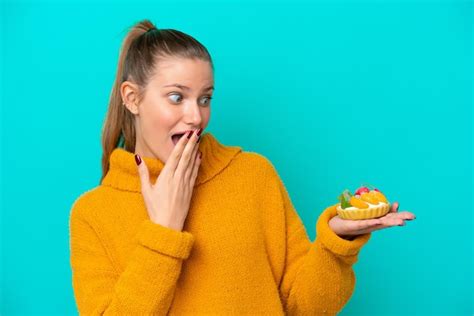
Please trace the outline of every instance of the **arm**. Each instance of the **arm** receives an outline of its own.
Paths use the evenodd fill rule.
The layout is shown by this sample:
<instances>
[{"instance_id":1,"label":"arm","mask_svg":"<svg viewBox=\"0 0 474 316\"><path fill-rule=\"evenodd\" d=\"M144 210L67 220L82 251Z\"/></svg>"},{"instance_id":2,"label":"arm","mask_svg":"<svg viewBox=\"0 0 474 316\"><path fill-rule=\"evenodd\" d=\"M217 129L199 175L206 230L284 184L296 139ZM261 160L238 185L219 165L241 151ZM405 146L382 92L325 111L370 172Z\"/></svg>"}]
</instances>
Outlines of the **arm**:
<instances>
[{"instance_id":1,"label":"arm","mask_svg":"<svg viewBox=\"0 0 474 316\"><path fill-rule=\"evenodd\" d=\"M280 179L279 181L281 194L283 199L287 230L286 235L286 257L284 273L280 285L281 296L288 315L335 315L342 309L352 295L355 284L355 276L352 266L357 260L358 254L361 248L370 238L370 233L358 236L352 240L345 240L335 234L328 225L329 220L336 215L335 206L328 207L320 216L316 226L317 236L314 242L310 242L303 224L292 204L287 191Z\"/></svg>"},{"instance_id":2,"label":"arm","mask_svg":"<svg viewBox=\"0 0 474 316\"><path fill-rule=\"evenodd\" d=\"M124 271L120 274L115 270L104 246L90 222L82 218L73 210L70 220L70 238L71 256L70 260L73 274L73 288L79 314L96 315L125 314L166 314L172 301L177 280L180 274L183 260L187 259L195 239L190 233L177 231L154 223L148 219L142 222L134 241L136 246Z\"/></svg>"}]
</instances>

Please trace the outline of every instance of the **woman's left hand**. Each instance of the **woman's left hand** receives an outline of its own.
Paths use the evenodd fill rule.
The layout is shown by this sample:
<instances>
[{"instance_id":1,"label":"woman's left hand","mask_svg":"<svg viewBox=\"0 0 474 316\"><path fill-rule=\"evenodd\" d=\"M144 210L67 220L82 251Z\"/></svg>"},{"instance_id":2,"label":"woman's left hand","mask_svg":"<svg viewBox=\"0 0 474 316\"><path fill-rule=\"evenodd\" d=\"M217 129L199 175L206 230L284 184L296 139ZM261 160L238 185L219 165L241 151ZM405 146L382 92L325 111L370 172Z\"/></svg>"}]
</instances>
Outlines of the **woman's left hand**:
<instances>
[{"instance_id":1,"label":"woman's left hand","mask_svg":"<svg viewBox=\"0 0 474 316\"><path fill-rule=\"evenodd\" d=\"M416 218L413 213L406 211L398 212L399 202L394 202L391 206L390 211L382 217L364 220L349 220L340 218L338 215L330 219L329 224L330 228L340 237L346 239L351 240L359 235L394 226L405 226L405 220L412 220Z\"/></svg>"}]
</instances>

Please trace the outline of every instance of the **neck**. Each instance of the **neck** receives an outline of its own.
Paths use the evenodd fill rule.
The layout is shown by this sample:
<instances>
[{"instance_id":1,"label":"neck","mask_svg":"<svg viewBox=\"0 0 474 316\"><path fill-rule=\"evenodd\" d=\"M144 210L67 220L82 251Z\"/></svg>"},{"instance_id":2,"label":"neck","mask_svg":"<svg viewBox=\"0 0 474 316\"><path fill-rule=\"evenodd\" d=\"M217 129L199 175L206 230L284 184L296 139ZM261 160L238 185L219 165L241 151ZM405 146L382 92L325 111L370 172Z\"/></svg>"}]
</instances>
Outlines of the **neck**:
<instances>
[{"instance_id":1,"label":"neck","mask_svg":"<svg viewBox=\"0 0 474 316\"><path fill-rule=\"evenodd\" d=\"M137 136L137 140L135 146L135 150L134 154L138 154L143 158L147 158L158 159L163 162L166 162L166 159L162 156L157 153L154 152L153 149L148 146L147 145L143 138Z\"/></svg>"}]
</instances>

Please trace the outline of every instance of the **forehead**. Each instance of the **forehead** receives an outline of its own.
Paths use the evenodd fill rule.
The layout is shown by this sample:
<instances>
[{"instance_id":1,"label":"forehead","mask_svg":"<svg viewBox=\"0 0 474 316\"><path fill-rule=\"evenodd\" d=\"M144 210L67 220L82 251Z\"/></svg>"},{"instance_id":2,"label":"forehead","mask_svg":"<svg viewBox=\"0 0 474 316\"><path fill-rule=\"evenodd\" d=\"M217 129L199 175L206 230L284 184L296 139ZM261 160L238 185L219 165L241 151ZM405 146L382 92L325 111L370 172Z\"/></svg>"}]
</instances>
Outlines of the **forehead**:
<instances>
[{"instance_id":1,"label":"forehead","mask_svg":"<svg viewBox=\"0 0 474 316\"><path fill-rule=\"evenodd\" d=\"M197 59L177 58L167 57L167 58L159 60L152 81L156 84L161 85L172 84L176 83L192 87L194 86L199 87L202 85L213 83L213 75L212 68L209 62Z\"/></svg>"}]
</instances>

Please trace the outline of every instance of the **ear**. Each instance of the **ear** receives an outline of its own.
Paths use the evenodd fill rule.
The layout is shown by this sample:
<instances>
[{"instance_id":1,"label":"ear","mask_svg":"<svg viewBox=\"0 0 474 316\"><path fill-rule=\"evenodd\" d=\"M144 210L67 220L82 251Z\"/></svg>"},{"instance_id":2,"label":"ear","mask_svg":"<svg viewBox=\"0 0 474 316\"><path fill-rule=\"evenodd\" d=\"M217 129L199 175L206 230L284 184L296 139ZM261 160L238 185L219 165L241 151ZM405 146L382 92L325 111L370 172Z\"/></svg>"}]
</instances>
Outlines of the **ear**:
<instances>
[{"instance_id":1,"label":"ear","mask_svg":"<svg viewBox=\"0 0 474 316\"><path fill-rule=\"evenodd\" d=\"M124 104L130 112L136 115L138 114L138 108L137 104L138 100L138 86L135 84L129 81L125 81L121 84L120 88L121 96Z\"/></svg>"}]
</instances>

